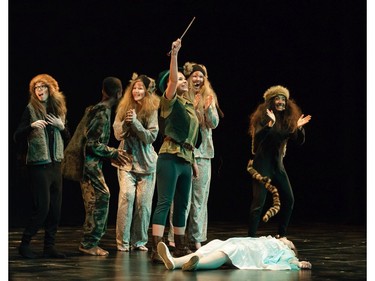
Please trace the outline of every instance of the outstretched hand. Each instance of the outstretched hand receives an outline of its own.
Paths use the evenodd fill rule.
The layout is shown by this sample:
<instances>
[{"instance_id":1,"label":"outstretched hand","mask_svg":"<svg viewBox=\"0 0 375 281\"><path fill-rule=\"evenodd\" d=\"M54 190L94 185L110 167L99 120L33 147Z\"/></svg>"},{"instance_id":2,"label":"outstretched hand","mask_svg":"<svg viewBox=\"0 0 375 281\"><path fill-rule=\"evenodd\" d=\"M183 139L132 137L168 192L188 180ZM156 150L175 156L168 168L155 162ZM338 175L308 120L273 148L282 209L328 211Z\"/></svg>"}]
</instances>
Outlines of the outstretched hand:
<instances>
[{"instance_id":1,"label":"outstretched hand","mask_svg":"<svg viewBox=\"0 0 375 281\"><path fill-rule=\"evenodd\" d=\"M311 115L308 115L304 117L304 115L303 113L299 119L298 119L297 123L297 127L299 128L308 123L311 119L312 118Z\"/></svg>"}]
</instances>

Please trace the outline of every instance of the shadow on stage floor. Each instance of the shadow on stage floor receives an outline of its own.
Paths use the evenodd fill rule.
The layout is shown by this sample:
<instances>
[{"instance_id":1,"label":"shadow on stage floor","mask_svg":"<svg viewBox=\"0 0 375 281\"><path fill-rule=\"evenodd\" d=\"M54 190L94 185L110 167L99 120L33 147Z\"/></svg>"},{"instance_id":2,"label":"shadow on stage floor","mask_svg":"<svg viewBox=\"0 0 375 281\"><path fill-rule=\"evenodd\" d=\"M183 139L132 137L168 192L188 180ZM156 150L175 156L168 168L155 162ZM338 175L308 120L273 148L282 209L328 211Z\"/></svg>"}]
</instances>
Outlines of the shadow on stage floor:
<instances>
[{"instance_id":1,"label":"shadow on stage floor","mask_svg":"<svg viewBox=\"0 0 375 281\"><path fill-rule=\"evenodd\" d=\"M366 226L346 225L336 225L321 223L312 224L290 225L288 238L293 241L298 249L300 260L309 260L312 264L312 270L286 271L240 270L230 268L193 272L184 272L180 270L168 271L163 265L153 264L149 261L149 252L134 251L125 253L117 251L115 245L115 228L111 225L102 240L101 246L110 252L109 257L99 257L80 255L78 248L82 233L81 227L60 227L57 236L57 247L67 255L67 259L48 259L40 258L33 260L26 260L18 255L18 247L23 229L9 229L9 280L130 280L134 281L175 280L217 281L224 280L282 281L313 280L366 280ZM234 237L246 236L247 230L246 225L223 222L218 222L209 224L208 235L208 241L216 238L223 239ZM41 253L43 248L43 232L41 231L32 242L35 250ZM270 222L260 228L258 235L272 235L276 227Z\"/></svg>"}]
</instances>

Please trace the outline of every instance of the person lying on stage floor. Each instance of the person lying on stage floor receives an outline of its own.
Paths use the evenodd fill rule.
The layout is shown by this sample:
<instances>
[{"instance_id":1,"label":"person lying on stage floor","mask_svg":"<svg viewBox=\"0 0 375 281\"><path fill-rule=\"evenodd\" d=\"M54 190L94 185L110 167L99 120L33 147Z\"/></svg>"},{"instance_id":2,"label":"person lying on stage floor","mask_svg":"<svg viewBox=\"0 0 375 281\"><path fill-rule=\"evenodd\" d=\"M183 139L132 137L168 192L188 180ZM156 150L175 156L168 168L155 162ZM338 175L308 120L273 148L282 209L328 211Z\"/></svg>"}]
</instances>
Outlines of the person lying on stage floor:
<instances>
[{"instance_id":1,"label":"person lying on stage floor","mask_svg":"<svg viewBox=\"0 0 375 281\"><path fill-rule=\"evenodd\" d=\"M217 239L211 241L197 250L196 252L177 258L172 257L166 244L162 242L158 242L157 250L159 255L162 259L167 269L171 270L176 269L181 269L184 271L189 271L213 269L217 269L223 265L232 266L238 269L247 269L286 270L311 269L312 265L307 261L300 261L297 257L298 254L294 244L285 237L279 239L269 236L263 236L258 238L248 237L240 237L230 238L224 241Z\"/></svg>"}]
</instances>

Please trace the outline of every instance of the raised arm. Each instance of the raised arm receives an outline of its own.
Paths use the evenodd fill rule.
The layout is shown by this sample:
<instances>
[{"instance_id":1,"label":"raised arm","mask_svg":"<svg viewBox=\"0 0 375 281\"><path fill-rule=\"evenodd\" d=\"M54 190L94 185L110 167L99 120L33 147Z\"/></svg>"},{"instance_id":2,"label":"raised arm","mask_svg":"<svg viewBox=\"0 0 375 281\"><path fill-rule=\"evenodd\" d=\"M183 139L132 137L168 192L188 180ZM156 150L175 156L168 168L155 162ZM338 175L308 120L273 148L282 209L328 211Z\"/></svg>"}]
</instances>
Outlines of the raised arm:
<instances>
[{"instance_id":1,"label":"raised arm","mask_svg":"<svg viewBox=\"0 0 375 281\"><path fill-rule=\"evenodd\" d=\"M181 47L181 41L182 40L178 39L172 43L171 54L170 67L170 71L168 84L165 95L167 99L172 99L176 93L177 88L178 76L178 63L177 58L178 52Z\"/></svg>"}]
</instances>

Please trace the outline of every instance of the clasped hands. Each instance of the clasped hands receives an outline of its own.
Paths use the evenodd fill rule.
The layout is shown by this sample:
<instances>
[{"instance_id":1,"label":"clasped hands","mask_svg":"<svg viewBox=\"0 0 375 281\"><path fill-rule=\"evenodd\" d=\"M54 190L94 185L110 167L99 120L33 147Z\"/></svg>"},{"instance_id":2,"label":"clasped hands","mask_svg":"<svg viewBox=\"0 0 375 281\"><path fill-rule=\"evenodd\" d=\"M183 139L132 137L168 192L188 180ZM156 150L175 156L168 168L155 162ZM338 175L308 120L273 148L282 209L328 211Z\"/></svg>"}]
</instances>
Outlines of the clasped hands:
<instances>
[{"instance_id":1,"label":"clasped hands","mask_svg":"<svg viewBox=\"0 0 375 281\"><path fill-rule=\"evenodd\" d=\"M125 121L125 123L129 125L133 123L137 117L137 115L135 111L135 109L131 109L126 112Z\"/></svg>"}]
</instances>

